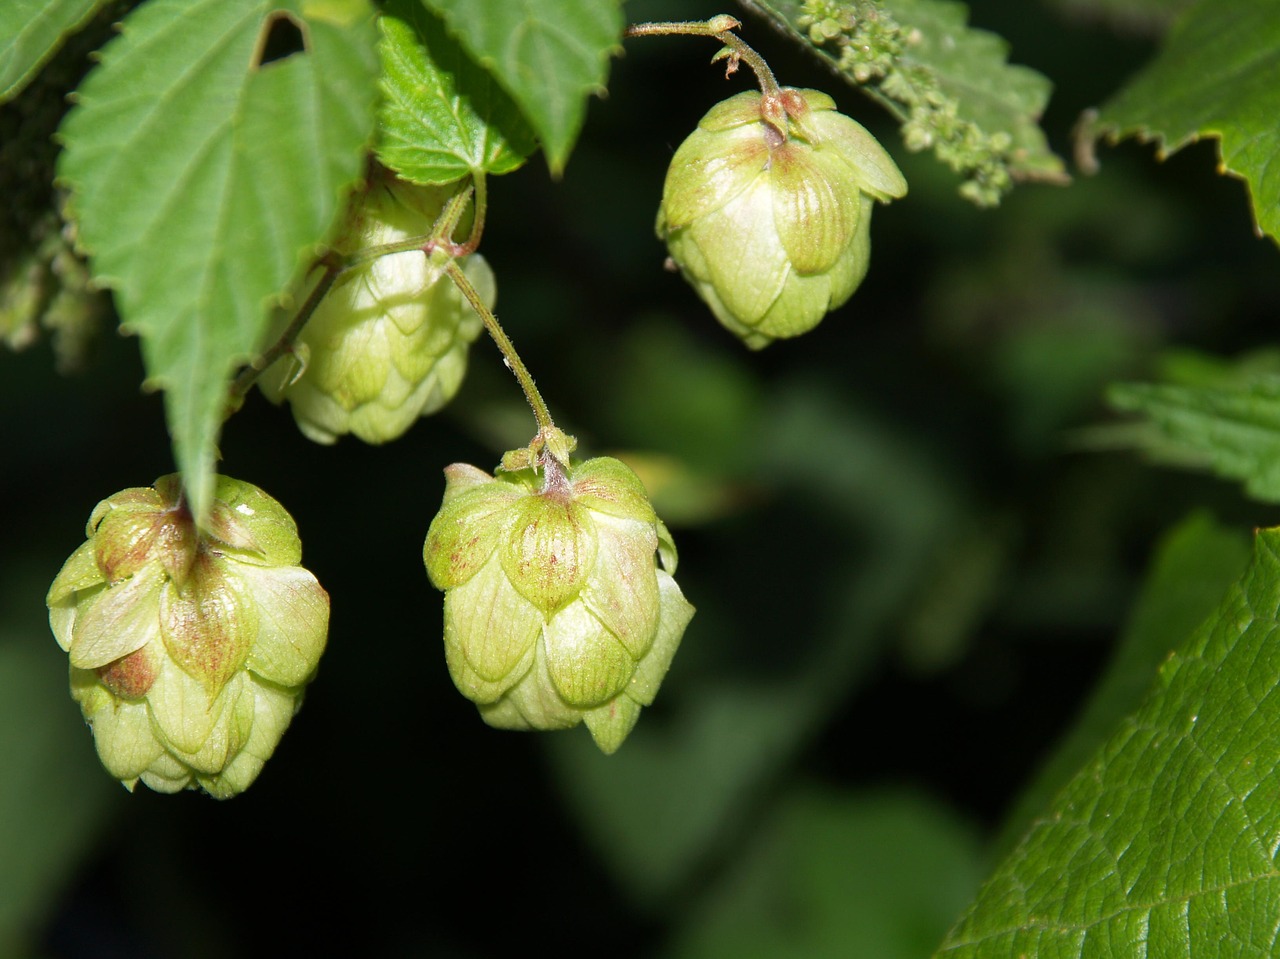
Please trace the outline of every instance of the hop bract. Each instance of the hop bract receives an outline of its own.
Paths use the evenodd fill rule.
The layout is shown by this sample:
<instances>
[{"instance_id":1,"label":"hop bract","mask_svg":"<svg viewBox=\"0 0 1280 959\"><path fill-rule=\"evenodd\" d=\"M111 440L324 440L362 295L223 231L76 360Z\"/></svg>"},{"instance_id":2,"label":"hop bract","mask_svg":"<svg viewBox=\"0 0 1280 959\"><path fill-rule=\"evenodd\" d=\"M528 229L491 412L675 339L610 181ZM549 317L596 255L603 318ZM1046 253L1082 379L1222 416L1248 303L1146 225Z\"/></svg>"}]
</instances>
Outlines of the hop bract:
<instances>
[{"instance_id":1,"label":"hop bract","mask_svg":"<svg viewBox=\"0 0 1280 959\"><path fill-rule=\"evenodd\" d=\"M472 466L456 464L446 469L447 485L442 508L429 528L423 556L431 582L444 592L446 660L455 683L493 727L513 729L561 729L585 722L598 746L607 754L616 750L634 726L642 706L651 704L694 611L675 583L676 551L668 533L650 506L645 489L634 473L617 459L597 457L567 470L550 459L539 478L529 469L492 476Z\"/></svg>"},{"instance_id":2,"label":"hop bract","mask_svg":"<svg viewBox=\"0 0 1280 959\"><path fill-rule=\"evenodd\" d=\"M153 488L125 489L98 504L87 523L88 540L69 557L47 593L51 627L59 645L69 653L72 695L92 729L99 757L108 771L132 791L138 780L163 793L198 787L221 799L239 793L253 782L300 705L303 689L313 676L325 644L329 611L328 595L310 572L300 566L300 545L294 521L277 501L250 484L219 476L207 529L198 532L182 498L178 475L159 478Z\"/></svg>"},{"instance_id":3,"label":"hop bract","mask_svg":"<svg viewBox=\"0 0 1280 959\"><path fill-rule=\"evenodd\" d=\"M818 91L785 88L773 98L746 91L714 106L678 149L668 171L657 221L658 236L666 241L671 257L723 324L753 348L807 332L852 295L867 271L870 250L869 229L873 203L904 196L907 184L889 155L861 125L836 111L833 99Z\"/></svg>"},{"instance_id":4,"label":"hop bract","mask_svg":"<svg viewBox=\"0 0 1280 959\"><path fill-rule=\"evenodd\" d=\"M274 403L287 399L301 431L315 442L330 443L349 432L370 443L382 443L399 437L420 417L437 411L456 394L465 373L468 347L482 328L481 320L444 273L449 256L443 249L429 256L416 250L382 256L344 272L315 310L295 342L294 359L275 363L258 381L262 390ZM347 254L428 234L451 194L448 189L414 186L384 174L373 180L335 251ZM475 253L458 261L486 305L492 308L496 296L493 273L482 257ZM282 314L269 339L274 342L290 318Z\"/></svg>"}]
</instances>

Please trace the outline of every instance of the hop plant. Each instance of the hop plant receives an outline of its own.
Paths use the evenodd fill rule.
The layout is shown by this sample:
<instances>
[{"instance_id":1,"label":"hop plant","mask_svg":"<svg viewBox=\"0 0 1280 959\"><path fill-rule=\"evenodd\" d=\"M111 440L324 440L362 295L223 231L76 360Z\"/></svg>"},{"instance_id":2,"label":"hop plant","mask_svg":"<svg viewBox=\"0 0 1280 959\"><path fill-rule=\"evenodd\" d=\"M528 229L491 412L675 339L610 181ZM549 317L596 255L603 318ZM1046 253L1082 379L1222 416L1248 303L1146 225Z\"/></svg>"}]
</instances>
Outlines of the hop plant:
<instances>
[{"instance_id":1,"label":"hop plant","mask_svg":"<svg viewBox=\"0 0 1280 959\"><path fill-rule=\"evenodd\" d=\"M301 703L303 689L313 676L326 641L329 597L310 572L298 565L301 547L293 520L278 502L253 485L218 476L214 502L206 527L198 530L185 504L178 474L158 479L152 488L129 488L100 502L88 520L86 541L71 555L52 584L47 598L53 635L70 659L71 691L91 729L102 765L131 791L139 780L160 793L198 787L221 799L235 795L253 783Z\"/></svg>"},{"instance_id":2,"label":"hop plant","mask_svg":"<svg viewBox=\"0 0 1280 959\"><path fill-rule=\"evenodd\" d=\"M384 255L345 271L316 309L294 344L294 361L273 364L257 382L272 402L288 401L300 430L313 441L328 444L349 432L374 445L398 438L420 417L436 412L456 394L465 373L468 348L482 327L480 319L443 272L451 255L442 249L428 255L419 250ZM384 173L374 179L335 250L344 255L429 234L451 193L447 188L414 186ZM493 274L483 257L474 253L458 262L488 308L492 308L497 294ZM289 319L283 315L269 337L276 340Z\"/></svg>"},{"instance_id":3,"label":"hop plant","mask_svg":"<svg viewBox=\"0 0 1280 959\"><path fill-rule=\"evenodd\" d=\"M540 478L529 468L491 475L464 463L449 466L443 504L425 539L424 560L431 582L444 592L445 645L447 665L458 689L476 704L488 725L510 729L563 729L584 721L600 750L612 754L632 730L642 707L652 703L694 610L675 583L676 550L665 527L653 511L642 483L629 468L614 458L592 458L568 470L548 456Z\"/></svg>"},{"instance_id":4,"label":"hop plant","mask_svg":"<svg viewBox=\"0 0 1280 959\"><path fill-rule=\"evenodd\" d=\"M875 200L886 201L906 195L906 182L888 154L862 126L836 111L833 99L818 91L784 88L773 97L745 91L714 106L675 153L666 177L656 231L667 244L670 255L722 324L755 349L811 330L831 310L845 303L867 273L870 251L870 216Z\"/></svg>"}]
</instances>

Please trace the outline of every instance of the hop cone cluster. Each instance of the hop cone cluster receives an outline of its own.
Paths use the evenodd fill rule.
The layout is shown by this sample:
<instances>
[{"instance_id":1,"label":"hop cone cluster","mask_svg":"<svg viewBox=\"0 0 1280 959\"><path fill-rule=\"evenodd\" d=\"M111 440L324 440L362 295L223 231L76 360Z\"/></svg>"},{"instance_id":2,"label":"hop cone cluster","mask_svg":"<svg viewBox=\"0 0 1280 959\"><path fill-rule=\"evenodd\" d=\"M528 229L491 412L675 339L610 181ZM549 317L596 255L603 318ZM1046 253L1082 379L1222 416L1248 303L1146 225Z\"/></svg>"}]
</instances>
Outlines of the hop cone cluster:
<instances>
[{"instance_id":1,"label":"hop cone cluster","mask_svg":"<svg viewBox=\"0 0 1280 959\"><path fill-rule=\"evenodd\" d=\"M845 303L866 275L870 252L870 218L875 199L885 201L906 195L906 182L888 154L862 126L836 111L833 99L818 91L785 88L775 98L745 91L714 106L675 153L665 183L656 229L673 259L722 324L755 349L812 330L829 311Z\"/></svg>"},{"instance_id":2,"label":"hop cone cluster","mask_svg":"<svg viewBox=\"0 0 1280 959\"><path fill-rule=\"evenodd\" d=\"M280 504L255 486L225 477L217 478L214 504L205 529L198 531L184 503L178 475L158 479L153 488L129 488L99 503L88 520L87 541L72 554L52 584L47 597L53 634L70 658L71 691L93 732L97 752L105 768L131 790L139 780L161 793L199 787L220 799L235 795L252 784L295 713L326 643L329 597L311 573L300 566L300 544L294 522Z\"/></svg>"},{"instance_id":3,"label":"hop cone cluster","mask_svg":"<svg viewBox=\"0 0 1280 959\"><path fill-rule=\"evenodd\" d=\"M612 754L631 731L642 707L652 703L694 610L673 580L676 550L636 474L615 458L595 458L567 470L549 457L540 478L528 469L491 475L461 463L446 468L447 485L442 508L431 524L423 551L430 582L443 591L447 666L459 690L477 704L486 723L503 729L565 729L584 721L601 751Z\"/></svg>"},{"instance_id":4,"label":"hop cone cluster","mask_svg":"<svg viewBox=\"0 0 1280 959\"><path fill-rule=\"evenodd\" d=\"M295 361L274 363L259 380L260 388L274 403L287 399L300 429L309 439L326 444L349 432L374 445L398 438L420 417L437 411L455 395L464 376L469 345L482 329L482 321L443 272L449 257L443 250L430 256L414 250L379 257L344 272L311 316L294 345ZM374 178L355 211L352 223L334 249L344 255L428 234L452 192L445 188L414 186L384 173ZM475 253L458 261L486 305L492 308L497 293L492 272L482 257ZM277 339L289 318L282 316L269 338Z\"/></svg>"}]
</instances>

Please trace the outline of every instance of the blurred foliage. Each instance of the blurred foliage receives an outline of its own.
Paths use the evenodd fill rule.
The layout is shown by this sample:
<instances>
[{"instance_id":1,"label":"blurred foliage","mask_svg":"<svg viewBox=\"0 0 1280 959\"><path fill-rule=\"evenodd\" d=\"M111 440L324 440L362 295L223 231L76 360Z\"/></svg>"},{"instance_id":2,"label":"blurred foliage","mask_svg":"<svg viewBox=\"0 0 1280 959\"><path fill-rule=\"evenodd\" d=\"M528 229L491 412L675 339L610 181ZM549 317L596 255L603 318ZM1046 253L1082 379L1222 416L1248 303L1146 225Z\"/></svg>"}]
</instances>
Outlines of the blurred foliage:
<instances>
[{"instance_id":1,"label":"blurred foliage","mask_svg":"<svg viewBox=\"0 0 1280 959\"><path fill-rule=\"evenodd\" d=\"M1161 154L1168 154L1204 137L1218 140L1222 172L1245 180L1260 234L1266 233L1280 243L1280 175L1274 171L1274 158L1280 147L1280 132L1274 120L1280 108L1280 93L1274 81L1280 66L1280 21L1270 0L1199 0L1176 19L1157 57L1102 107L1096 119L1095 135L1106 135L1114 141L1129 135L1157 143Z\"/></svg>"},{"instance_id":2,"label":"blurred foliage","mask_svg":"<svg viewBox=\"0 0 1280 959\"><path fill-rule=\"evenodd\" d=\"M938 957L1029 955L1048 957L1181 953L1208 957L1275 955L1280 897L1274 866L1280 807L1275 798L1280 754L1280 701L1274 681L1280 662L1275 611L1280 600L1280 529L1258 531L1249 568L1227 591L1216 612L1186 641L1165 654L1146 695L1131 713L1124 705L1114 713L1122 718L1029 827L946 938ZM1172 643L1159 624L1162 652Z\"/></svg>"},{"instance_id":3,"label":"blurred foliage","mask_svg":"<svg viewBox=\"0 0 1280 959\"><path fill-rule=\"evenodd\" d=\"M706 45L675 39L627 42L558 182L537 162L492 182L483 250L499 276L499 314L563 424L588 454L621 451L646 477L681 546L681 585L699 610L660 698L617 756L599 756L583 731L537 737L490 731L452 687L439 650L440 599L421 571L421 544L451 461L493 466L502 450L528 442L529 418L497 353L478 343L462 393L447 410L386 447L310 445L283 412L252 395L221 439L223 469L276 495L300 523L305 561L335 598L329 649L302 711L258 783L235 802L124 792L101 771L65 688L65 659L42 624L44 592L101 497L172 470L162 398L142 391L138 341L107 334L89 342L84 372L63 378L47 340L0 356L1 489L8 504L0 563L0 811L0 955L52 957L253 957L291 953L477 957L540 949L607 950L620 956L827 955L927 957L1016 833L1051 801L1150 686L1155 666L1219 600L1248 530L1280 519L1234 485L1201 474L1151 469L1094 428L1123 428L1103 402L1107 383L1180 375L1185 386L1227 388L1236 368L1203 357L1250 354L1272 343L1279 302L1274 245L1257 241L1239 184L1216 176L1212 146L1191 146L1162 163L1136 144L1100 150L1101 172L1063 187L1020 186L994 211L978 211L955 195L958 177L921 154L896 155L912 187L908 199L877 214L871 272L853 299L813 335L748 356L663 263L652 225L667 159L711 103L750 84L706 65ZM1082 109L1102 102L1153 54L1150 40L1068 12L1084 3L974 2L971 23L1012 41L1012 58L1053 78L1044 128L1060 153ZM742 32L787 84L832 88L842 108L891 144L890 121L761 21L748 19ZM725 12L707 0L632 0L629 20L685 19ZM34 175L9 190L14 206L49 204L48 180ZM84 52L66 47L45 70L82 71ZM1148 577L1152 545L1200 509L1165 542Z\"/></svg>"}]
</instances>

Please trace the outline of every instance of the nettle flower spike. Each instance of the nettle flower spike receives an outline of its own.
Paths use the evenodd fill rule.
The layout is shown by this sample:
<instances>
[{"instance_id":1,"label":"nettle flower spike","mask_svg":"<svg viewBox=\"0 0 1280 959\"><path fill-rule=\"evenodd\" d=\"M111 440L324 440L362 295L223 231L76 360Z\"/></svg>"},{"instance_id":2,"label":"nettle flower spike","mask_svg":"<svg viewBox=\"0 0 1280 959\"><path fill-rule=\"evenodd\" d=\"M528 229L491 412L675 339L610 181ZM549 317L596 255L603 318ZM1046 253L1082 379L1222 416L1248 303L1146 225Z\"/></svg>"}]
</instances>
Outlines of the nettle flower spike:
<instances>
[{"instance_id":1,"label":"nettle flower spike","mask_svg":"<svg viewBox=\"0 0 1280 959\"><path fill-rule=\"evenodd\" d=\"M298 565L302 551L294 521L278 502L253 485L220 476L206 530L197 530L183 499L179 475L159 478L153 488L129 488L97 504L86 528L88 539L70 556L50 588L47 599L53 634L70 659L71 691L92 731L102 765L131 791L139 780L160 793L199 787L219 799L235 795L253 783L301 703L303 689L314 675L327 637L329 597L310 572Z\"/></svg>"},{"instance_id":2,"label":"nettle flower spike","mask_svg":"<svg viewBox=\"0 0 1280 959\"><path fill-rule=\"evenodd\" d=\"M447 666L458 689L478 705L485 722L500 729L566 729L584 721L601 751L612 754L632 730L642 707L652 703L694 610L675 583L676 550L665 527L653 511L640 479L615 458L593 458L568 469L550 455L542 457L541 475L528 468L492 476L473 466L457 463L445 469L447 484L442 507L429 528L423 556L431 583L443 591Z\"/></svg>"},{"instance_id":3,"label":"nettle flower spike","mask_svg":"<svg viewBox=\"0 0 1280 959\"><path fill-rule=\"evenodd\" d=\"M418 418L436 412L455 395L464 378L468 349L482 328L481 320L444 273L451 254L441 248L429 256L418 250L388 254L346 270L318 306L293 345L294 356L271 365L257 381L264 394L274 402L288 401L300 430L313 441L329 444L348 432L373 445L401 436ZM345 255L429 234L455 188L415 186L384 172L374 178L356 210L352 223L334 249ZM457 260L485 304L491 309L497 296L492 270L478 253ZM266 342L278 339L289 319L282 313Z\"/></svg>"},{"instance_id":4,"label":"nettle flower spike","mask_svg":"<svg viewBox=\"0 0 1280 959\"><path fill-rule=\"evenodd\" d=\"M907 183L889 155L861 125L836 111L833 99L817 90L783 88L775 95L744 92L715 105L678 149L667 173L656 229L673 259L722 324L754 348L807 332L851 296L868 270L870 217L875 200L886 201L906 195Z\"/></svg>"}]
</instances>

